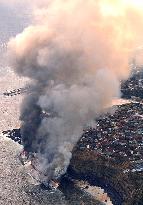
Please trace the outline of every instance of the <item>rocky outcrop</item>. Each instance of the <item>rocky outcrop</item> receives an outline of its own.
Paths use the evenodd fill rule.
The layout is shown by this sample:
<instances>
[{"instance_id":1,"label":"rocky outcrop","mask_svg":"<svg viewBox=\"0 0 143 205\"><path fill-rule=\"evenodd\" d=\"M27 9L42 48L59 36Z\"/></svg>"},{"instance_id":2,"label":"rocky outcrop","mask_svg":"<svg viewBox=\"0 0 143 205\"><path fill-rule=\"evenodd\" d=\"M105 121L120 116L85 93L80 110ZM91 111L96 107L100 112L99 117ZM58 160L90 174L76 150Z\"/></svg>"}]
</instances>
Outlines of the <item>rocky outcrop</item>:
<instances>
[{"instance_id":1,"label":"rocky outcrop","mask_svg":"<svg viewBox=\"0 0 143 205\"><path fill-rule=\"evenodd\" d=\"M110 197L112 198L113 204L122 205L138 205L142 203L143 189L143 172L124 172L124 170L128 170L130 164L129 162L122 164L117 164L114 160L114 162L104 157L98 157L97 153L93 151L84 151L75 150L72 157L71 162L69 169L69 173L76 176L76 177L80 177L87 178L90 182L91 183L97 184L103 187Z\"/></svg>"}]
</instances>

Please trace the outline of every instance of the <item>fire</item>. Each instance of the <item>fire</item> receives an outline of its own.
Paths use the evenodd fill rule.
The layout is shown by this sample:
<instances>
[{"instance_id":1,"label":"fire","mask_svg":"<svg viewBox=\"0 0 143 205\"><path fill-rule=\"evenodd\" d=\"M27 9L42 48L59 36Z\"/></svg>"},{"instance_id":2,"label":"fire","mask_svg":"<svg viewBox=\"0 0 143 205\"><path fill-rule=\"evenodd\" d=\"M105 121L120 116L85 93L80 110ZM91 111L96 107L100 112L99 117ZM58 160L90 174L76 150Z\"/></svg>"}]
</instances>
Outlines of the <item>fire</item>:
<instances>
[{"instance_id":1,"label":"fire","mask_svg":"<svg viewBox=\"0 0 143 205\"><path fill-rule=\"evenodd\" d=\"M44 185L46 187L50 189L56 190L59 186L60 184L58 180L54 179L47 180L44 180L44 181L38 177L41 175L43 175L43 180L44 178L45 176L45 179L46 179L46 175L39 170L40 167L39 166L36 156L32 155L34 156L28 156L28 153L24 150L20 153L19 158L19 159L22 165L28 167L26 166L30 167L30 168L32 172L32 174L29 173L30 176L39 183Z\"/></svg>"},{"instance_id":2,"label":"fire","mask_svg":"<svg viewBox=\"0 0 143 205\"><path fill-rule=\"evenodd\" d=\"M113 97L119 97L120 93L120 81L127 79L130 74L129 60L132 59L132 54L137 48L143 44L143 22L142 1L132 0L67 0L53 0L47 6L40 8L40 17L35 22L16 37L11 39L8 44L8 54L12 62L12 66L18 75L30 78L31 87L33 92L25 98L22 106L20 118L22 122L21 130L23 143L25 151L38 153L39 163L32 159L32 164L41 176L39 177L47 181L57 178L66 172L68 166L72 155L71 151L79 139L82 134L82 130L84 126L93 123L95 117L105 111L105 107L111 103ZM48 116L44 111L41 118L41 110L48 111Z\"/></svg>"}]
</instances>

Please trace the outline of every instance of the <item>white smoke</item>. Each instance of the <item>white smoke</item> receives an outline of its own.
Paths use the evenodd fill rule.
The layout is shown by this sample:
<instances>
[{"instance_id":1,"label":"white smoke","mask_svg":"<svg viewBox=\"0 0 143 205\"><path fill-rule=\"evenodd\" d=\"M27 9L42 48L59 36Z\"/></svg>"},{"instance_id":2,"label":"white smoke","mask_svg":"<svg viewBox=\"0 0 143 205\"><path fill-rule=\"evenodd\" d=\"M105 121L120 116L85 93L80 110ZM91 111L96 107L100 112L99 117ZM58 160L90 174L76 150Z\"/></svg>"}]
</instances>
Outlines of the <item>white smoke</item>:
<instances>
[{"instance_id":1,"label":"white smoke","mask_svg":"<svg viewBox=\"0 0 143 205\"><path fill-rule=\"evenodd\" d=\"M35 17L35 23L27 28L13 39L11 39L8 46L11 60L12 58L13 67L19 75L29 77L32 81L33 93L25 99L23 104L20 118L23 122L21 129L25 148L30 152L37 152L39 159L41 171L47 174L47 179L53 178L65 173L70 161L72 149L79 139L82 133L83 127L93 122L97 116L106 110L107 105L111 104L112 98L120 96L120 80L127 78L130 72L128 64L128 60L131 52L138 44L141 39L141 30L142 20L138 19L140 25L134 24L141 15L136 9L120 1L113 2L108 0L87 0L86 2L82 0L56 0L52 1L46 1L38 7L36 4ZM46 110L48 117L41 119L41 112Z\"/></svg>"}]
</instances>

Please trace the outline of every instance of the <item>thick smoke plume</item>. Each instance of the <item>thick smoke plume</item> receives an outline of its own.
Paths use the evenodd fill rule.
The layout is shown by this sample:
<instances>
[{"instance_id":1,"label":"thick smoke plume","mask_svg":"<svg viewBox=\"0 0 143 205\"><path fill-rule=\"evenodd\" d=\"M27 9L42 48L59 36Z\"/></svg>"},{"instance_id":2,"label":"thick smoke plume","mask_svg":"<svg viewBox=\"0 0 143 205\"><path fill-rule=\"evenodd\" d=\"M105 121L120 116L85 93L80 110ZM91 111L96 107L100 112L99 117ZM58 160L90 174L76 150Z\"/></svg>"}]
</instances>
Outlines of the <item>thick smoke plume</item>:
<instances>
[{"instance_id":1,"label":"thick smoke plume","mask_svg":"<svg viewBox=\"0 0 143 205\"><path fill-rule=\"evenodd\" d=\"M27 28L22 33L11 39L8 45L10 55L15 71L21 76L29 77L31 81L32 92L25 98L21 108L21 113L20 120L22 121L21 132L25 150L32 153L36 153L39 160L41 172L47 175L47 180L58 177L65 173L71 158L71 152L81 135L84 127L94 122L95 118L104 111L106 107L110 104L113 98L120 96L120 80L126 79L130 73L128 62L133 50L141 43L143 21L142 20L142 11L130 1L114 0L70 0L66 1L62 0L53 0L51 1L45 1L38 6L34 12L35 23ZM46 116L42 117L45 112Z\"/></svg>"}]
</instances>

